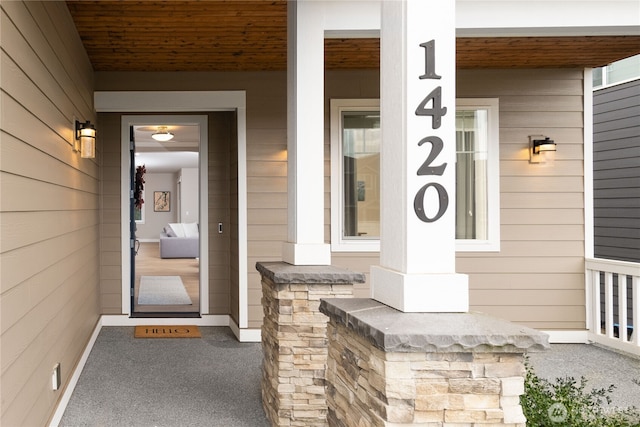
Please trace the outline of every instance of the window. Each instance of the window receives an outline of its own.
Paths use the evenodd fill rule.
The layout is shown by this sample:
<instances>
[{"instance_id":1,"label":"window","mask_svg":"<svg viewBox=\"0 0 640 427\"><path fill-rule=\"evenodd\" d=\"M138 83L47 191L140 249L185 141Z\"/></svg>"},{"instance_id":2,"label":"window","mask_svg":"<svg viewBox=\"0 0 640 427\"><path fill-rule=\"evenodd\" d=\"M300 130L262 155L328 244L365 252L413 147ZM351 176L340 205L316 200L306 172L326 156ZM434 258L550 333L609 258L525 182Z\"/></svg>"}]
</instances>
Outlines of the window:
<instances>
[{"instance_id":1,"label":"window","mask_svg":"<svg viewBox=\"0 0 640 427\"><path fill-rule=\"evenodd\" d=\"M603 67L593 69L593 88L598 89L626 82L640 78L640 55L636 55L631 57L620 60Z\"/></svg>"},{"instance_id":2,"label":"window","mask_svg":"<svg viewBox=\"0 0 640 427\"><path fill-rule=\"evenodd\" d=\"M379 251L380 209L380 133L379 100L331 100L331 223L332 251ZM456 250L461 251L500 251L499 224L499 174L498 99L458 99L456 109Z\"/></svg>"},{"instance_id":3,"label":"window","mask_svg":"<svg viewBox=\"0 0 640 427\"><path fill-rule=\"evenodd\" d=\"M359 100L331 100L332 160L331 186L332 190L332 251L379 251L380 221L380 121L378 100L357 99Z\"/></svg>"},{"instance_id":4,"label":"window","mask_svg":"<svg viewBox=\"0 0 640 427\"><path fill-rule=\"evenodd\" d=\"M499 151L498 128L498 99L457 99L456 104L456 235L457 242L456 247L458 251L496 251L500 250L499 227Z\"/></svg>"}]
</instances>

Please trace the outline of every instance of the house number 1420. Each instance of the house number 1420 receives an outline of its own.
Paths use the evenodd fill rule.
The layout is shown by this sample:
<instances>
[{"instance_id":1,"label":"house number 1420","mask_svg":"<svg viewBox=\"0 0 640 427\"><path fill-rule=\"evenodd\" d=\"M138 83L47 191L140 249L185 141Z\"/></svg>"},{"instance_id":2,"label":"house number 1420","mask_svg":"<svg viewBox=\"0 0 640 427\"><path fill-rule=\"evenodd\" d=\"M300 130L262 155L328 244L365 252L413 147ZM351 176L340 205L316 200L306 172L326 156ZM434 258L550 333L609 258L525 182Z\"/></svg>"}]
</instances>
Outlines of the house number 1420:
<instances>
[{"instance_id":1,"label":"house number 1420","mask_svg":"<svg viewBox=\"0 0 640 427\"><path fill-rule=\"evenodd\" d=\"M439 183L430 182L425 184L419 189L414 198L414 211L421 221L429 223L434 222L441 218L448 208L449 198L446 189ZM441 125L441 119L447 112L446 106L442 107L442 86L436 86L421 102L415 110L416 116L432 116L432 129L438 129ZM429 154L417 171L417 175L422 176L434 175L442 176L448 164L432 165L444 147L442 139L436 136L427 136L418 141L418 146L428 143L432 146ZM428 41L419 45L425 49L425 73L418 78L422 79L438 79L442 78L435 71L435 40ZM425 211L424 204L425 193L432 187L437 193L439 204L437 213L430 218ZM426 106L431 103L430 107Z\"/></svg>"}]
</instances>

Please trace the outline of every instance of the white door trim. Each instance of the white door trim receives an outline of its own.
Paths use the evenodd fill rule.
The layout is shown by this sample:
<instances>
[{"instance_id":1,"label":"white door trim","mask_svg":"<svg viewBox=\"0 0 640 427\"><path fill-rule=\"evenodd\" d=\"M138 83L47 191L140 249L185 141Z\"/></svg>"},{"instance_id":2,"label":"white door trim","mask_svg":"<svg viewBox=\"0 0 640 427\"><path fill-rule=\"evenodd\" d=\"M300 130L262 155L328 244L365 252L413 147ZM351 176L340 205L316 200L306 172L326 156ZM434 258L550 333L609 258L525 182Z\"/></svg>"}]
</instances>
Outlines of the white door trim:
<instances>
[{"instance_id":1,"label":"white door trim","mask_svg":"<svg viewBox=\"0 0 640 427\"><path fill-rule=\"evenodd\" d=\"M238 163L238 190L239 278L239 328L248 328L248 291L247 268L247 204L246 143L246 91L166 91L162 92L144 91L117 91L113 92L94 92L94 105L97 112L147 113L158 112L170 114L176 112L237 111ZM130 314L130 302L129 289L130 271L128 231L128 209L122 209L122 283L122 314ZM128 128L123 150L126 159L121 162L122 183L121 194L123 206L128 206L129 201L127 184L129 179ZM208 216L206 203L201 203L201 227ZM201 200L207 200L207 194L202 192L206 187L201 186ZM208 280L204 280L201 272L201 288ZM207 167L201 167L201 173L206 175ZM201 314L208 314L208 297L207 308ZM206 157L201 153L201 160L206 161ZM206 299L201 291L202 300ZM206 230L202 230L204 236Z\"/></svg>"}]
</instances>

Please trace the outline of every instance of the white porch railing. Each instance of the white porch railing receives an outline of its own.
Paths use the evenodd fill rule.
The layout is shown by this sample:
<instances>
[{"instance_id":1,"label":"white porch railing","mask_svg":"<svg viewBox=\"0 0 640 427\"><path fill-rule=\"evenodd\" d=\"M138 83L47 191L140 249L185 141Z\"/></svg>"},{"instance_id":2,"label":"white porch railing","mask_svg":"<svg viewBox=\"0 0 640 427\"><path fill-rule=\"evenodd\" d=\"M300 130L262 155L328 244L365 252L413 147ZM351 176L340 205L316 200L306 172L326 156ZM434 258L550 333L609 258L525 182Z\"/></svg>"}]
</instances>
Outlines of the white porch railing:
<instances>
[{"instance_id":1,"label":"white porch railing","mask_svg":"<svg viewBox=\"0 0 640 427\"><path fill-rule=\"evenodd\" d=\"M587 301L587 323L589 330L589 339L594 342L640 356L640 263L629 262L601 259L586 259Z\"/></svg>"}]
</instances>

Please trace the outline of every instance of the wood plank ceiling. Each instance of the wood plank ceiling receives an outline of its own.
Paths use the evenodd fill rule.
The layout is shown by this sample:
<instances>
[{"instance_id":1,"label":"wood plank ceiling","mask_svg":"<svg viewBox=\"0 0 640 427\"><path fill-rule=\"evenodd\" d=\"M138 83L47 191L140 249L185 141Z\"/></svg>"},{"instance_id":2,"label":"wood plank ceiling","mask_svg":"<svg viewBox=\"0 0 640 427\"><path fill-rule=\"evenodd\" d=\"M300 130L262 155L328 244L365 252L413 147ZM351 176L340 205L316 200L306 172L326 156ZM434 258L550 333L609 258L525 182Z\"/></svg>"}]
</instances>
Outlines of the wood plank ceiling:
<instances>
[{"instance_id":1,"label":"wood plank ceiling","mask_svg":"<svg viewBox=\"0 0 640 427\"><path fill-rule=\"evenodd\" d=\"M286 69L286 48L287 0L218 0L198 1L68 0L67 4L95 71L269 71ZM590 37L531 37L457 38L457 68L573 68L596 67L640 53L640 36L594 36ZM380 62L379 39L325 39L325 65L328 70L361 69L378 69Z\"/></svg>"}]
</instances>

